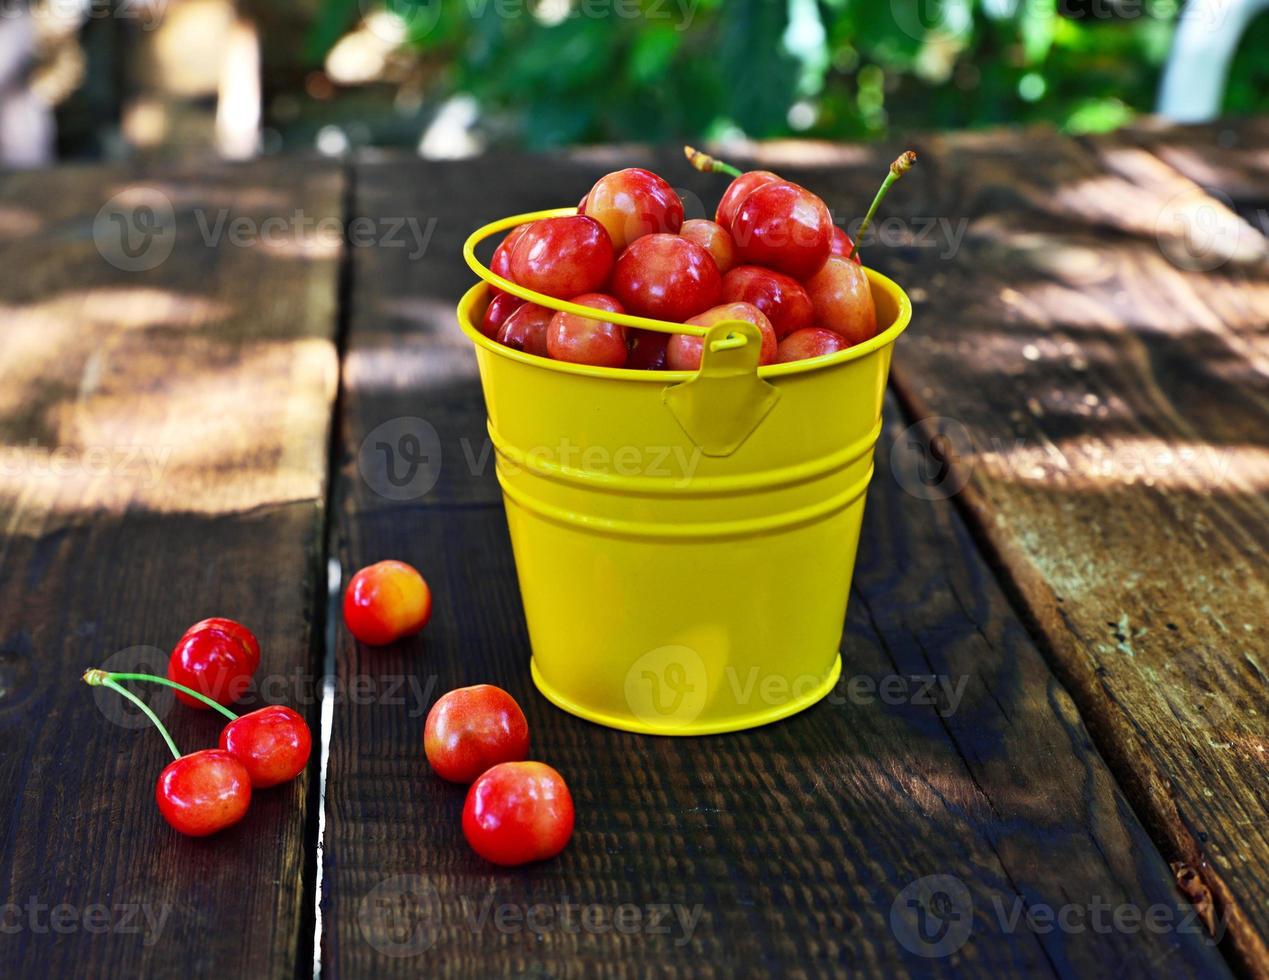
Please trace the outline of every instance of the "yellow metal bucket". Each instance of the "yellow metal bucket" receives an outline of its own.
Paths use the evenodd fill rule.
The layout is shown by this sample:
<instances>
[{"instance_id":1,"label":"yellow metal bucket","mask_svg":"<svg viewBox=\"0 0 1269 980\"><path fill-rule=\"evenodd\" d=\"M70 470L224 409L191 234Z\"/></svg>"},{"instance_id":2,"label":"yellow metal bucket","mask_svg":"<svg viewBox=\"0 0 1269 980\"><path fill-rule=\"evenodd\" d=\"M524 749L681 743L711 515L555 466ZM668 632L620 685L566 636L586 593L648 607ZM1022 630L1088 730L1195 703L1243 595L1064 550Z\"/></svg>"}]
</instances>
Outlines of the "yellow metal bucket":
<instances>
[{"instance_id":1,"label":"yellow metal bucket","mask_svg":"<svg viewBox=\"0 0 1269 980\"><path fill-rule=\"evenodd\" d=\"M629 326L706 336L698 373L601 368L544 359L493 343L476 329L489 298L488 283L546 307L578 311L580 307L525 289L494 274L475 257L475 245L492 235L537 218L575 213L570 208L509 217L476 230L463 248L468 264L484 281L467 291L458 307L459 325L475 346L532 649L531 673L538 689L558 707L596 723L624 730L665 735L698 735L750 728L792 715L826 696L841 674L839 646L893 344L910 320L910 300L894 282L868 269L879 324L888 325L878 336L844 351L804 361L758 368L759 338L756 328L740 321L701 328L613 314L603 318Z\"/></svg>"}]
</instances>

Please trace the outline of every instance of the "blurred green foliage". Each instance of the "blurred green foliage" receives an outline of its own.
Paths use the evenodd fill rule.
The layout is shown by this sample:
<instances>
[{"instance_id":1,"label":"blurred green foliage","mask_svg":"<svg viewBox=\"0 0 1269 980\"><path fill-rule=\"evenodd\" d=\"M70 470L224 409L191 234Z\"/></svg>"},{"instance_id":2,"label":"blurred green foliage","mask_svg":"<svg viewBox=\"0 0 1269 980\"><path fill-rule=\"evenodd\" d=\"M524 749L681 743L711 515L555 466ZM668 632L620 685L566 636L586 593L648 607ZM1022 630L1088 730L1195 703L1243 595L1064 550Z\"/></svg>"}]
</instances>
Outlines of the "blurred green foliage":
<instances>
[{"instance_id":1,"label":"blurred green foliage","mask_svg":"<svg viewBox=\"0 0 1269 980\"><path fill-rule=\"evenodd\" d=\"M892 129L949 128L1048 121L1070 132L1106 131L1151 108L1180 6L1179 0L326 0L312 39L315 56L328 49L359 15L381 3L399 22L409 49L437 71L433 95L468 92L479 104L481 124L492 136L535 146L597 141L796 135L853 139L883 136ZM1249 36L1228 91L1233 112L1267 110L1265 66ZM1262 23L1252 33L1265 38Z\"/></svg>"}]
</instances>

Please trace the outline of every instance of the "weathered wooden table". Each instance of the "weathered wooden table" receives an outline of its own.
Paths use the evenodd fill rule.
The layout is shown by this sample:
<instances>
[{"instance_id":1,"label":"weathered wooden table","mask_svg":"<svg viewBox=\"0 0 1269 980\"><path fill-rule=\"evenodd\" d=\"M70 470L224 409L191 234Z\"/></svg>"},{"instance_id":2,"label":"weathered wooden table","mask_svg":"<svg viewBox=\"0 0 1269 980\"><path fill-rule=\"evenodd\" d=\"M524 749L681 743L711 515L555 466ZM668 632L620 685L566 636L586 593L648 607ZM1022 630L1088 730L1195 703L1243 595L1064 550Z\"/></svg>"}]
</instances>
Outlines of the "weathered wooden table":
<instances>
[{"instance_id":1,"label":"weathered wooden table","mask_svg":"<svg viewBox=\"0 0 1269 980\"><path fill-rule=\"evenodd\" d=\"M569 203L604 170L643 161L707 202L722 188L665 153L601 149L554 157L494 156L472 162L265 160L247 166L66 169L0 179L0 975L297 976L317 964L329 975L862 974L1269 976L1269 827L1266 823L1269 486L1269 120L1074 141L1043 130L915 139L922 163L892 196L867 259L910 289L917 313L899 347L843 644L844 679L828 700L794 719L744 734L686 740L641 737L595 727L548 706L529 682L527 639L471 351L454 324L453 303L471 281L458 252L470 229L496 216ZM306 778L258 796L246 821L212 840L181 839L158 818L152 792L166 749L134 716L79 683L90 665L161 665L183 627L211 613L243 619L263 640L260 700L298 704L327 737ZM519 871L492 871L465 846L458 828L463 792L430 776L420 752L425 710L444 689L484 680L506 687L526 706L537 754L566 773L577 801L577 835L561 858ZM382 650L359 647L338 622L339 577L384 556L414 562L434 584L437 611L424 636ZM896 148L792 144L763 147L756 158L819 189L841 221L858 215ZM175 708L166 717L187 750L215 742L217 719Z\"/></svg>"}]
</instances>

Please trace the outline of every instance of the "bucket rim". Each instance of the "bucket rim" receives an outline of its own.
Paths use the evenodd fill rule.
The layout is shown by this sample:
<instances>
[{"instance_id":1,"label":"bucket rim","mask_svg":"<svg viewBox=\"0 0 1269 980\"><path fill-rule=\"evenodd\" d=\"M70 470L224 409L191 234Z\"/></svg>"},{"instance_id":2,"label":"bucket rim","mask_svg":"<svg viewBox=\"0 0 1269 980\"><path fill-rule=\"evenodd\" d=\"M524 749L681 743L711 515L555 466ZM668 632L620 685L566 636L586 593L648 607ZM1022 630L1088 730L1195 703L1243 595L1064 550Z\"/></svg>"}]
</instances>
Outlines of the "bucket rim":
<instances>
[{"instance_id":1,"label":"bucket rim","mask_svg":"<svg viewBox=\"0 0 1269 980\"><path fill-rule=\"evenodd\" d=\"M571 375L619 380L639 381L663 385L687 381L697 376L697 372L682 370L652 370L602 367L555 360L513 349L484 336L476 327L471 312L480 298L493 287L479 280L464 293L457 307L459 328L474 344L497 355L532 366ZM890 296L896 307L896 317L886 329L865 341L837 352L792 362L759 366L756 372L760 378L771 379L809 373L858 360L891 345L910 324L912 312L911 299L895 281L866 266L864 271L871 285Z\"/></svg>"}]
</instances>

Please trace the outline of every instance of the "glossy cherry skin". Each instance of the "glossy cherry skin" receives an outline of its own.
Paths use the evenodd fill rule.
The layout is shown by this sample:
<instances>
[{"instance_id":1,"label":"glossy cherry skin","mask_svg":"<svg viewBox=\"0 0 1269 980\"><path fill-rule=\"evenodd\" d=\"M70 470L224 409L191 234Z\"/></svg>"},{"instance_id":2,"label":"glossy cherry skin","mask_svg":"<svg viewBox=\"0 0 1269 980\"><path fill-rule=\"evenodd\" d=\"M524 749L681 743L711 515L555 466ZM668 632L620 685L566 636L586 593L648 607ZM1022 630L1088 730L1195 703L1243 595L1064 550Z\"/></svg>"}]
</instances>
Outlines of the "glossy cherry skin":
<instances>
[{"instance_id":1,"label":"glossy cherry skin","mask_svg":"<svg viewBox=\"0 0 1269 980\"><path fill-rule=\"evenodd\" d=\"M511 272L511 255L517 241L529 225L519 225L511 230L498 245L493 254L489 267L491 271L504 278L513 279ZM494 294L498 295L503 292L495 287L490 287Z\"/></svg>"},{"instance_id":2,"label":"glossy cherry skin","mask_svg":"<svg viewBox=\"0 0 1269 980\"><path fill-rule=\"evenodd\" d=\"M735 243L738 261L744 264L761 265L786 274L800 281L818 272L830 254L833 224L830 212L822 200L803 187L780 180L760 186L743 199L730 228Z\"/></svg>"},{"instance_id":3,"label":"glossy cherry skin","mask_svg":"<svg viewBox=\"0 0 1269 980\"><path fill-rule=\"evenodd\" d=\"M775 363L785 363L830 354L845 349L851 345L841 336L824 328L808 327L792 333L779 342Z\"/></svg>"},{"instance_id":4,"label":"glossy cherry skin","mask_svg":"<svg viewBox=\"0 0 1269 980\"><path fill-rule=\"evenodd\" d=\"M869 283L862 267L840 256L832 256L815 276L807 280L804 284L813 304L816 324L841 335L850 345L857 344L875 335L877 331L876 312Z\"/></svg>"},{"instance_id":5,"label":"glossy cherry skin","mask_svg":"<svg viewBox=\"0 0 1269 980\"><path fill-rule=\"evenodd\" d=\"M433 770L444 779L463 784L471 783L490 768L501 763L524 760L528 755L529 737L527 721L517 702L508 692L492 685L482 684L453 690L442 696L430 710L425 724L424 739L425 754Z\"/></svg>"},{"instance_id":6,"label":"glossy cherry skin","mask_svg":"<svg viewBox=\"0 0 1269 980\"><path fill-rule=\"evenodd\" d=\"M549 357L547 342L547 330L555 311L538 305L526 302L518 308L505 320L496 337L497 341L509 347L542 357Z\"/></svg>"},{"instance_id":7,"label":"glossy cherry skin","mask_svg":"<svg viewBox=\"0 0 1269 980\"><path fill-rule=\"evenodd\" d=\"M548 859L562 851L571 836L574 824L574 805L566 783L557 771L541 762L517 761L501 763L487 770L470 786L462 814L463 832L470 846L482 857L496 865L510 866Z\"/></svg>"},{"instance_id":8,"label":"glossy cherry skin","mask_svg":"<svg viewBox=\"0 0 1269 980\"><path fill-rule=\"evenodd\" d=\"M246 693L260 661L260 644L247 628L232 620L212 618L193 625L180 639L170 655L167 673L168 678L206 695L222 705L230 705ZM203 703L177 690L176 695L184 704L199 710L211 710Z\"/></svg>"},{"instance_id":9,"label":"glossy cherry skin","mask_svg":"<svg viewBox=\"0 0 1269 980\"><path fill-rule=\"evenodd\" d=\"M547 347L549 356L553 359L573 363L616 368L624 367L627 360L627 345L624 327L598 318L585 317L557 310L553 315L547 330ZM571 301L580 305L616 313L624 312L620 303L612 297L600 292L574 297Z\"/></svg>"},{"instance_id":10,"label":"glossy cherry skin","mask_svg":"<svg viewBox=\"0 0 1269 980\"><path fill-rule=\"evenodd\" d=\"M770 321L757 307L747 303L727 303L715 307L688 320L687 323L708 327L725 320L743 320L754 324L759 328L762 339L759 364L771 364L776 356L777 339ZM673 334L667 348L667 367L671 370L696 370L700 367L703 338L685 334Z\"/></svg>"},{"instance_id":11,"label":"glossy cherry skin","mask_svg":"<svg viewBox=\"0 0 1269 980\"><path fill-rule=\"evenodd\" d=\"M853 246L853 241L848 234L839 227L834 226L832 233L832 240L830 248L830 254L845 257L849 255L854 263L861 265L861 259L858 250L850 256Z\"/></svg>"},{"instance_id":12,"label":"glossy cherry skin","mask_svg":"<svg viewBox=\"0 0 1269 980\"><path fill-rule=\"evenodd\" d=\"M662 370L666 368L667 348L670 335L664 332L637 328L628 328L627 334L628 357L625 365L628 369L647 370Z\"/></svg>"},{"instance_id":13,"label":"glossy cherry skin","mask_svg":"<svg viewBox=\"0 0 1269 980\"><path fill-rule=\"evenodd\" d=\"M268 788L295 778L307 766L312 746L311 730L302 717L292 709L281 705L271 705L244 715L229 723L221 732L219 747L236 758L246 769L254 789Z\"/></svg>"},{"instance_id":14,"label":"glossy cherry skin","mask_svg":"<svg viewBox=\"0 0 1269 980\"><path fill-rule=\"evenodd\" d=\"M496 338L502 326L512 313L524 305L525 301L518 297L508 293L497 291L492 297L482 317L479 327L481 334L491 339Z\"/></svg>"},{"instance_id":15,"label":"glossy cherry skin","mask_svg":"<svg viewBox=\"0 0 1269 980\"><path fill-rule=\"evenodd\" d=\"M720 273L725 273L735 264L735 245L730 233L720 225L715 222L704 219L692 219L684 222L679 232L680 236L701 245L712 255Z\"/></svg>"},{"instance_id":16,"label":"glossy cherry skin","mask_svg":"<svg viewBox=\"0 0 1269 980\"><path fill-rule=\"evenodd\" d=\"M612 243L604 227L592 218L580 215L537 220L528 225L515 243L510 260L511 278L518 284L553 297L562 298L603 290L613 270L614 252Z\"/></svg>"},{"instance_id":17,"label":"glossy cherry skin","mask_svg":"<svg viewBox=\"0 0 1269 980\"><path fill-rule=\"evenodd\" d=\"M711 254L695 242L671 234L651 234L635 240L620 256L613 274L612 291L625 308L633 314L679 323L715 305L721 292L721 276Z\"/></svg>"},{"instance_id":18,"label":"glossy cherry skin","mask_svg":"<svg viewBox=\"0 0 1269 980\"><path fill-rule=\"evenodd\" d=\"M618 254L637 238L654 233L678 233L683 223L684 213L682 202L669 184L656 174L642 168L628 168L610 173L599 179L586 195L579 209L582 213L595 219L605 228Z\"/></svg>"},{"instance_id":19,"label":"glossy cherry skin","mask_svg":"<svg viewBox=\"0 0 1269 980\"><path fill-rule=\"evenodd\" d=\"M812 303L805 289L795 280L781 273L757 266L744 265L735 267L724 276L722 298L724 302L746 302L758 307L768 318L779 339L792 332L810 326L813 320Z\"/></svg>"},{"instance_id":20,"label":"glossy cherry skin","mask_svg":"<svg viewBox=\"0 0 1269 980\"><path fill-rule=\"evenodd\" d=\"M782 180L779 176L769 171L758 170L746 172L733 180L724 193L716 210L715 221L730 232L733 219L745 197L758 187Z\"/></svg>"},{"instance_id":21,"label":"glossy cherry skin","mask_svg":"<svg viewBox=\"0 0 1269 980\"><path fill-rule=\"evenodd\" d=\"M387 560L362 568L351 579L344 595L343 610L345 625L358 640L370 645L381 646L421 630L429 621L432 609L432 596L427 583L418 571L404 562Z\"/></svg>"},{"instance_id":22,"label":"glossy cherry skin","mask_svg":"<svg viewBox=\"0 0 1269 980\"><path fill-rule=\"evenodd\" d=\"M163 818L175 829L186 836L201 837L215 833L240 821L248 810L251 798L251 780L247 770L240 761L228 752L217 749L209 749L188 754L170 763L161 773L156 784L156 801Z\"/></svg>"}]
</instances>

